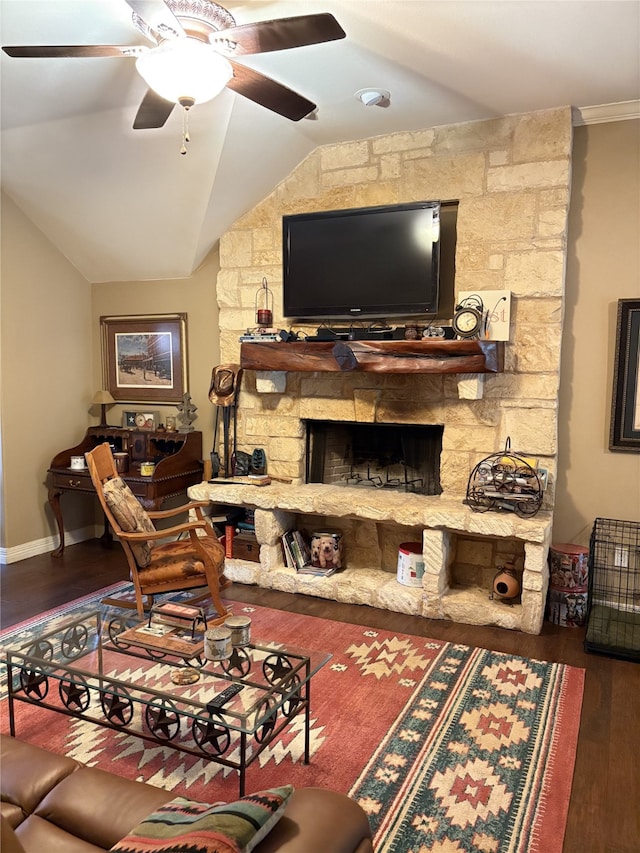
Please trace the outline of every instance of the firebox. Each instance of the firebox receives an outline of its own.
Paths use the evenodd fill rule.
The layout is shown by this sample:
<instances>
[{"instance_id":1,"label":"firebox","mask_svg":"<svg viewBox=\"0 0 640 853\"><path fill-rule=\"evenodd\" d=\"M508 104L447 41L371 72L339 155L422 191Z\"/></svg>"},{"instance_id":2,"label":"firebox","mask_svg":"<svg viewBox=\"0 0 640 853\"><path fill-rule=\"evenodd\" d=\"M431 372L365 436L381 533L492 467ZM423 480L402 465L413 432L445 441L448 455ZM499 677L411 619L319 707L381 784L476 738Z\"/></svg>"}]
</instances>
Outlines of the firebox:
<instances>
[{"instance_id":1,"label":"firebox","mask_svg":"<svg viewBox=\"0 0 640 853\"><path fill-rule=\"evenodd\" d=\"M383 424L306 420L306 482L385 489L395 489L427 495L439 495L442 491L440 480L440 460L444 425L415 425Z\"/></svg>"}]
</instances>

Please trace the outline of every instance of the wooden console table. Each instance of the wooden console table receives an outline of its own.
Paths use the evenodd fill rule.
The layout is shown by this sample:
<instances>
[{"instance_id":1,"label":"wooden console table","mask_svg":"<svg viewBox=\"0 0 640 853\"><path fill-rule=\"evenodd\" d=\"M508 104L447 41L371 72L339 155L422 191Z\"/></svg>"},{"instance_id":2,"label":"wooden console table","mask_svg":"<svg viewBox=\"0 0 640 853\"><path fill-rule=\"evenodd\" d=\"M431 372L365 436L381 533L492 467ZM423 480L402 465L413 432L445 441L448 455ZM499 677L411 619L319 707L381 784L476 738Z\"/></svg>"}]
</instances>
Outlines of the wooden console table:
<instances>
[{"instance_id":1,"label":"wooden console table","mask_svg":"<svg viewBox=\"0 0 640 853\"><path fill-rule=\"evenodd\" d=\"M498 373L504 370L504 341L427 339L418 341L398 340L380 341L360 340L348 341L244 342L241 346L241 364L244 369L286 371L314 371L335 372L352 371L386 373L420 373L443 374L470 373Z\"/></svg>"},{"instance_id":2,"label":"wooden console table","mask_svg":"<svg viewBox=\"0 0 640 853\"><path fill-rule=\"evenodd\" d=\"M104 427L90 427L79 444L56 454L52 460L47 473L48 499L56 519L61 543L51 554L56 558L64 553L64 525L60 497L65 492L74 492L85 495L95 496L95 492L88 470L77 470L70 467L71 456L81 456L103 442L109 442L115 452L127 452L129 459L129 470L121 475L143 506L148 509L158 509L167 498L187 492L187 488L203 480L202 446L202 432L196 431L186 433L123 429L108 426ZM140 464L145 461L154 462L156 467L152 476L141 476ZM105 518L105 528L102 539L105 544L111 541L111 535Z\"/></svg>"}]
</instances>

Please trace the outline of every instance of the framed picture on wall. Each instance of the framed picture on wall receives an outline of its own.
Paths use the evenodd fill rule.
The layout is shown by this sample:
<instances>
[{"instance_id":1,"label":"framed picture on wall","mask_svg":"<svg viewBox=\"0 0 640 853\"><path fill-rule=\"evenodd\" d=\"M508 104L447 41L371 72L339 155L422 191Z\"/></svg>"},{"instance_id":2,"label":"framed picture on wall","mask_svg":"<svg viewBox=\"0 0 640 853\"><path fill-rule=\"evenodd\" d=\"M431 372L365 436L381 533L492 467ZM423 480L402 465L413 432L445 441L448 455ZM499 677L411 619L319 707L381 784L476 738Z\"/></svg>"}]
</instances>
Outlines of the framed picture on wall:
<instances>
[{"instance_id":1,"label":"framed picture on wall","mask_svg":"<svg viewBox=\"0 0 640 853\"><path fill-rule=\"evenodd\" d=\"M640 300L624 299L618 301L616 340L614 359L614 372L609 450L640 452Z\"/></svg>"},{"instance_id":2,"label":"framed picture on wall","mask_svg":"<svg viewBox=\"0 0 640 853\"><path fill-rule=\"evenodd\" d=\"M187 390L187 351L186 344L187 314L158 314L154 315L104 316L100 318L101 328L104 387L109 390L116 402L180 403Z\"/></svg>"}]
</instances>

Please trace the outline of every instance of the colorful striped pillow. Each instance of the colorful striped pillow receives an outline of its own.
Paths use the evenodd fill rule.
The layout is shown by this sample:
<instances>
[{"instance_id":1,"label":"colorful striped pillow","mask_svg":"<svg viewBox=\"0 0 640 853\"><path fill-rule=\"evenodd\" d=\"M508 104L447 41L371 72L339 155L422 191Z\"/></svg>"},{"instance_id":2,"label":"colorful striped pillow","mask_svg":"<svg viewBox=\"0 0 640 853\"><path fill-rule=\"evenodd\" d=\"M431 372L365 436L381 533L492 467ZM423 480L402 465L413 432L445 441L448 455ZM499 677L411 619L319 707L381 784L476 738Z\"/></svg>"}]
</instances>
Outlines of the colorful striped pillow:
<instances>
[{"instance_id":1,"label":"colorful striped pillow","mask_svg":"<svg viewBox=\"0 0 640 853\"><path fill-rule=\"evenodd\" d=\"M294 789L290 784L282 787L261 791L231 803L212 805L192 801L179 797L166 804L143 821L111 849L111 853L187 853L249 853L268 833L280 818Z\"/></svg>"}]
</instances>

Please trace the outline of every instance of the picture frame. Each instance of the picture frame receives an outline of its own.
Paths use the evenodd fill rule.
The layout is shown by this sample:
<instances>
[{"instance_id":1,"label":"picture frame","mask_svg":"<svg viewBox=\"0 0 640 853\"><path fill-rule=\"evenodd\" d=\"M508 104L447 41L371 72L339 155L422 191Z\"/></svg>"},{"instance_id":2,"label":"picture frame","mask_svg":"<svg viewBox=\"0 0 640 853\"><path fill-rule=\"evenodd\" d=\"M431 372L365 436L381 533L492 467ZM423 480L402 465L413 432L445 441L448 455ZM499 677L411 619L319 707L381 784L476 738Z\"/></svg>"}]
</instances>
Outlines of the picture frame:
<instances>
[{"instance_id":1,"label":"picture frame","mask_svg":"<svg viewBox=\"0 0 640 853\"><path fill-rule=\"evenodd\" d=\"M123 411L122 427L126 429L137 430L156 430L160 422L160 417L159 412L139 411Z\"/></svg>"},{"instance_id":2,"label":"picture frame","mask_svg":"<svg viewBox=\"0 0 640 853\"><path fill-rule=\"evenodd\" d=\"M609 446L612 451L640 452L640 299L622 299L618 301L614 371Z\"/></svg>"},{"instance_id":3,"label":"picture frame","mask_svg":"<svg viewBox=\"0 0 640 853\"><path fill-rule=\"evenodd\" d=\"M104 387L109 390L116 402L178 404L188 390L187 359L187 313L163 314L108 316L100 316Z\"/></svg>"}]
</instances>

